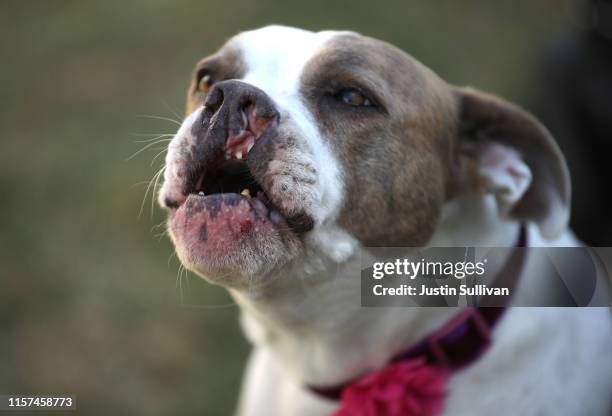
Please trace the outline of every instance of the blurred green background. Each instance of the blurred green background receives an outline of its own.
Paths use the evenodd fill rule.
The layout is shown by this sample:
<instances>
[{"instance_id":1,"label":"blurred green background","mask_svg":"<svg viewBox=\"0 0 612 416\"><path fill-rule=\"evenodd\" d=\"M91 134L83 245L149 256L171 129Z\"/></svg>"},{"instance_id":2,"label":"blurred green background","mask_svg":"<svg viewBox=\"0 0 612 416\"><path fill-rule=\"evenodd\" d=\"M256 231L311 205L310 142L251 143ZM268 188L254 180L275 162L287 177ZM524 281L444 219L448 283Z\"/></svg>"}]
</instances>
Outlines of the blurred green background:
<instances>
[{"instance_id":1,"label":"blurred green background","mask_svg":"<svg viewBox=\"0 0 612 416\"><path fill-rule=\"evenodd\" d=\"M132 134L171 133L177 128L172 122L137 117L142 114L174 118L181 114L192 65L238 31L276 22L313 29L350 29L387 40L408 51L453 84L468 84L504 96L528 107L532 73L540 49L556 35L576 27L576 4L571 1L534 0L410 1L259 1L237 2L232 0L164 1L2 1L0 5L0 127L2 146L0 153L0 209L3 220L0 237L0 393L65 393L77 395L79 414L134 414L228 415L233 409L248 348L237 323L238 311L224 291L190 275L179 277L179 265L163 232L164 213L145 200L143 216L138 217L147 182L162 163L155 146L129 161L125 160L144 144L135 141L150 138Z\"/></svg>"}]
</instances>

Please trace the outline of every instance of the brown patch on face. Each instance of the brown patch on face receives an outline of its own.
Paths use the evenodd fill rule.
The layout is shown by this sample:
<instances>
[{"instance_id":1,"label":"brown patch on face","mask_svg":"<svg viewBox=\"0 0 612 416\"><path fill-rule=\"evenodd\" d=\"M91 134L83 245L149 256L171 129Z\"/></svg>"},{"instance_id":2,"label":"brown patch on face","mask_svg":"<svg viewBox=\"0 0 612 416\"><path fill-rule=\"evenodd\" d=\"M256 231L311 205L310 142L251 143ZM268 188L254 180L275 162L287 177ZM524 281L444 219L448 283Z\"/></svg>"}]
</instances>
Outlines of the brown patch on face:
<instances>
[{"instance_id":1,"label":"brown patch on face","mask_svg":"<svg viewBox=\"0 0 612 416\"><path fill-rule=\"evenodd\" d=\"M186 114L192 113L196 108L202 104L208 92L199 88L201 81L204 77L209 77L209 88L217 82L229 79L238 79L244 76L246 69L240 49L230 43L227 44L214 54L199 61L192 73L192 80L187 95Z\"/></svg>"},{"instance_id":2,"label":"brown patch on face","mask_svg":"<svg viewBox=\"0 0 612 416\"><path fill-rule=\"evenodd\" d=\"M341 162L345 186L345 201L339 217L339 224L368 246L425 245L435 230L443 203L454 192L457 162L453 156L453 139L456 135L456 103L448 86L427 68L397 48L380 41L357 35L343 35L332 40L305 68L302 79L302 92L324 136ZM356 89L367 96L376 104L372 107L351 107L337 98L338 92L347 88Z\"/></svg>"}]
</instances>

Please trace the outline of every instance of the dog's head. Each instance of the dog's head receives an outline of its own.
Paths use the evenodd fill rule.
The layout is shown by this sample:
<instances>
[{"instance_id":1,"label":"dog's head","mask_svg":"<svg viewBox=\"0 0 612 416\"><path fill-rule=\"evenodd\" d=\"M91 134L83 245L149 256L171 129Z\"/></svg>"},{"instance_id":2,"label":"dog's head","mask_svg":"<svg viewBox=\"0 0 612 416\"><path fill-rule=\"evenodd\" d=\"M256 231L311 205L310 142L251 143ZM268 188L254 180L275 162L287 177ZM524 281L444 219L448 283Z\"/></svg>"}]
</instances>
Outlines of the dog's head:
<instances>
[{"instance_id":1,"label":"dog's head","mask_svg":"<svg viewBox=\"0 0 612 416\"><path fill-rule=\"evenodd\" d=\"M217 53L200 61L194 70L187 103L188 115L169 146L160 203L170 211L169 229L181 261L190 269L218 283L237 289L265 281L289 265L299 263L310 253L319 252L338 262L349 256L355 244L370 246L426 245L436 229L443 205L453 198L469 192L494 193L504 215L538 222L545 234L553 235L566 223L569 192L568 175L561 154L546 130L528 114L502 100L473 90L451 87L406 53L386 43L350 32L313 32L275 26L239 34L226 43Z\"/></svg>"}]
</instances>

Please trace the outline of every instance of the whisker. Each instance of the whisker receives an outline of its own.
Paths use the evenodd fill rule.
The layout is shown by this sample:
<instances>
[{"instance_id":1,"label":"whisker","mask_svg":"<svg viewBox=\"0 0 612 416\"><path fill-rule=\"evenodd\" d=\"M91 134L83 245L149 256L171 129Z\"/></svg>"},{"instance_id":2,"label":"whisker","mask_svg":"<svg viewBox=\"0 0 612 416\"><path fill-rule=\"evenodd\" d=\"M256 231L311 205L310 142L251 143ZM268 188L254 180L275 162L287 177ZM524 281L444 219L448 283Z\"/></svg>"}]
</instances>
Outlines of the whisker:
<instances>
[{"instance_id":1,"label":"whisker","mask_svg":"<svg viewBox=\"0 0 612 416\"><path fill-rule=\"evenodd\" d=\"M184 292L183 288L182 283L183 278L187 276L187 271L185 267L183 265L181 275L179 280L180 300L180 302L181 306L184 302Z\"/></svg>"},{"instance_id":2,"label":"whisker","mask_svg":"<svg viewBox=\"0 0 612 416\"><path fill-rule=\"evenodd\" d=\"M159 233L155 234L154 233L154 237L159 241L166 236L170 235L169 234L167 230L165 230Z\"/></svg>"},{"instance_id":3,"label":"whisker","mask_svg":"<svg viewBox=\"0 0 612 416\"><path fill-rule=\"evenodd\" d=\"M184 274L187 290L189 291L191 290L190 285L190 277L189 270L188 272L186 268L185 270L185 274Z\"/></svg>"},{"instance_id":4,"label":"whisker","mask_svg":"<svg viewBox=\"0 0 612 416\"><path fill-rule=\"evenodd\" d=\"M160 228L165 226L166 222L167 221L163 220L161 222L157 224L152 226L150 230L150 232L152 232Z\"/></svg>"},{"instance_id":5,"label":"whisker","mask_svg":"<svg viewBox=\"0 0 612 416\"><path fill-rule=\"evenodd\" d=\"M159 180L161 176L161 170L156 176L155 180L151 194L151 209L150 218L154 217L153 216L155 197L155 196L157 192ZM165 166L161 169L165 169Z\"/></svg>"},{"instance_id":6,"label":"whisker","mask_svg":"<svg viewBox=\"0 0 612 416\"><path fill-rule=\"evenodd\" d=\"M153 165L156 159L167 151L167 147L163 147L160 152L155 155L152 160L150 166L154 166Z\"/></svg>"},{"instance_id":7,"label":"whisker","mask_svg":"<svg viewBox=\"0 0 612 416\"><path fill-rule=\"evenodd\" d=\"M149 183L146 189L145 194L143 198L138 216L139 219L142 215L142 214L147 197L154 180L165 170L166 166L164 165L156 172L149 182ZM155 192L155 189L152 191Z\"/></svg>"},{"instance_id":8,"label":"whisker","mask_svg":"<svg viewBox=\"0 0 612 416\"><path fill-rule=\"evenodd\" d=\"M147 118L152 119L163 120L171 122L176 124L180 126L182 123L179 121L171 118L159 116L142 114L139 114L135 116L139 118Z\"/></svg>"},{"instance_id":9,"label":"whisker","mask_svg":"<svg viewBox=\"0 0 612 416\"><path fill-rule=\"evenodd\" d=\"M149 150L154 151L166 150L167 148L167 146L163 145L158 147L152 148Z\"/></svg>"},{"instance_id":10,"label":"whisker","mask_svg":"<svg viewBox=\"0 0 612 416\"><path fill-rule=\"evenodd\" d=\"M178 285L179 289L180 297L180 304L183 304L183 300L182 281L182 273L184 269L184 267L181 262L179 265L179 268L177 274L177 282L174 284Z\"/></svg>"},{"instance_id":11,"label":"whisker","mask_svg":"<svg viewBox=\"0 0 612 416\"><path fill-rule=\"evenodd\" d=\"M172 141L172 138L162 138L159 136L154 138L145 140L136 140L133 142L138 143L146 143L151 142L157 140L160 142L168 142Z\"/></svg>"},{"instance_id":12,"label":"whisker","mask_svg":"<svg viewBox=\"0 0 612 416\"><path fill-rule=\"evenodd\" d=\"M171 132L169 133L158 133L160 132L152 133L137 133L131 132L127 134L131 135L129 136L141 137L160 136L158 137L168 136L172 136L175 134Z\"/></svg>"},{"instance_id":13,"label":"whisker","mask_svg":"<svg viewBox=\"0 0 612 416\"><path fill-rule=\"evenodd\" d=\"M135 157L139 154L151 147L156 145L160 142L153 142L146 145L136 152L126 159L126 161L129 161Z\"/></svg>"},{"instance_id":14,"label":"whisker","mask_svg":"<svg viewBox=\"0 0 612 416\"><path fill-rule=\"evenodd\" d=\"M184 117L181 117L178 112L169 105L164 99L161 100L164 105L177 119L178 120L184 120Z\"/></svg>"}]
</instances>

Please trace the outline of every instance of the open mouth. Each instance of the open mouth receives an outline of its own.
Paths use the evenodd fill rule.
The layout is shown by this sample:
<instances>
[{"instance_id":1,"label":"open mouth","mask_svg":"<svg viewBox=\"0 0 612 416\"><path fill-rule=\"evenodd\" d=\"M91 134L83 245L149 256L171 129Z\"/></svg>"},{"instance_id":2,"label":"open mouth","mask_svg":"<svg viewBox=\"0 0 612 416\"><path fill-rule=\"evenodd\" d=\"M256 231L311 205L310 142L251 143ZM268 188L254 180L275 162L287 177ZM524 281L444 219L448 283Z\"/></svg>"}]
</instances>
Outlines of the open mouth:
<instances>
[{"instance_id":1,"label":"open mouth","mask_svg":"<svg viewBox=\"0 0 612 416\"><path fill-rule=\"evenodd\" d=\"M268 218L272 223L278 226L288 226L292 228L281 214L278 209L270 200L262 187L253 176L247 164L244 160L236 159L226 159L208 169L201 176L190 194L198 197L205 198L210 196L222 194L229 197L246 199L252 208L262 217Z\"/></svg>"}]
</instances>

